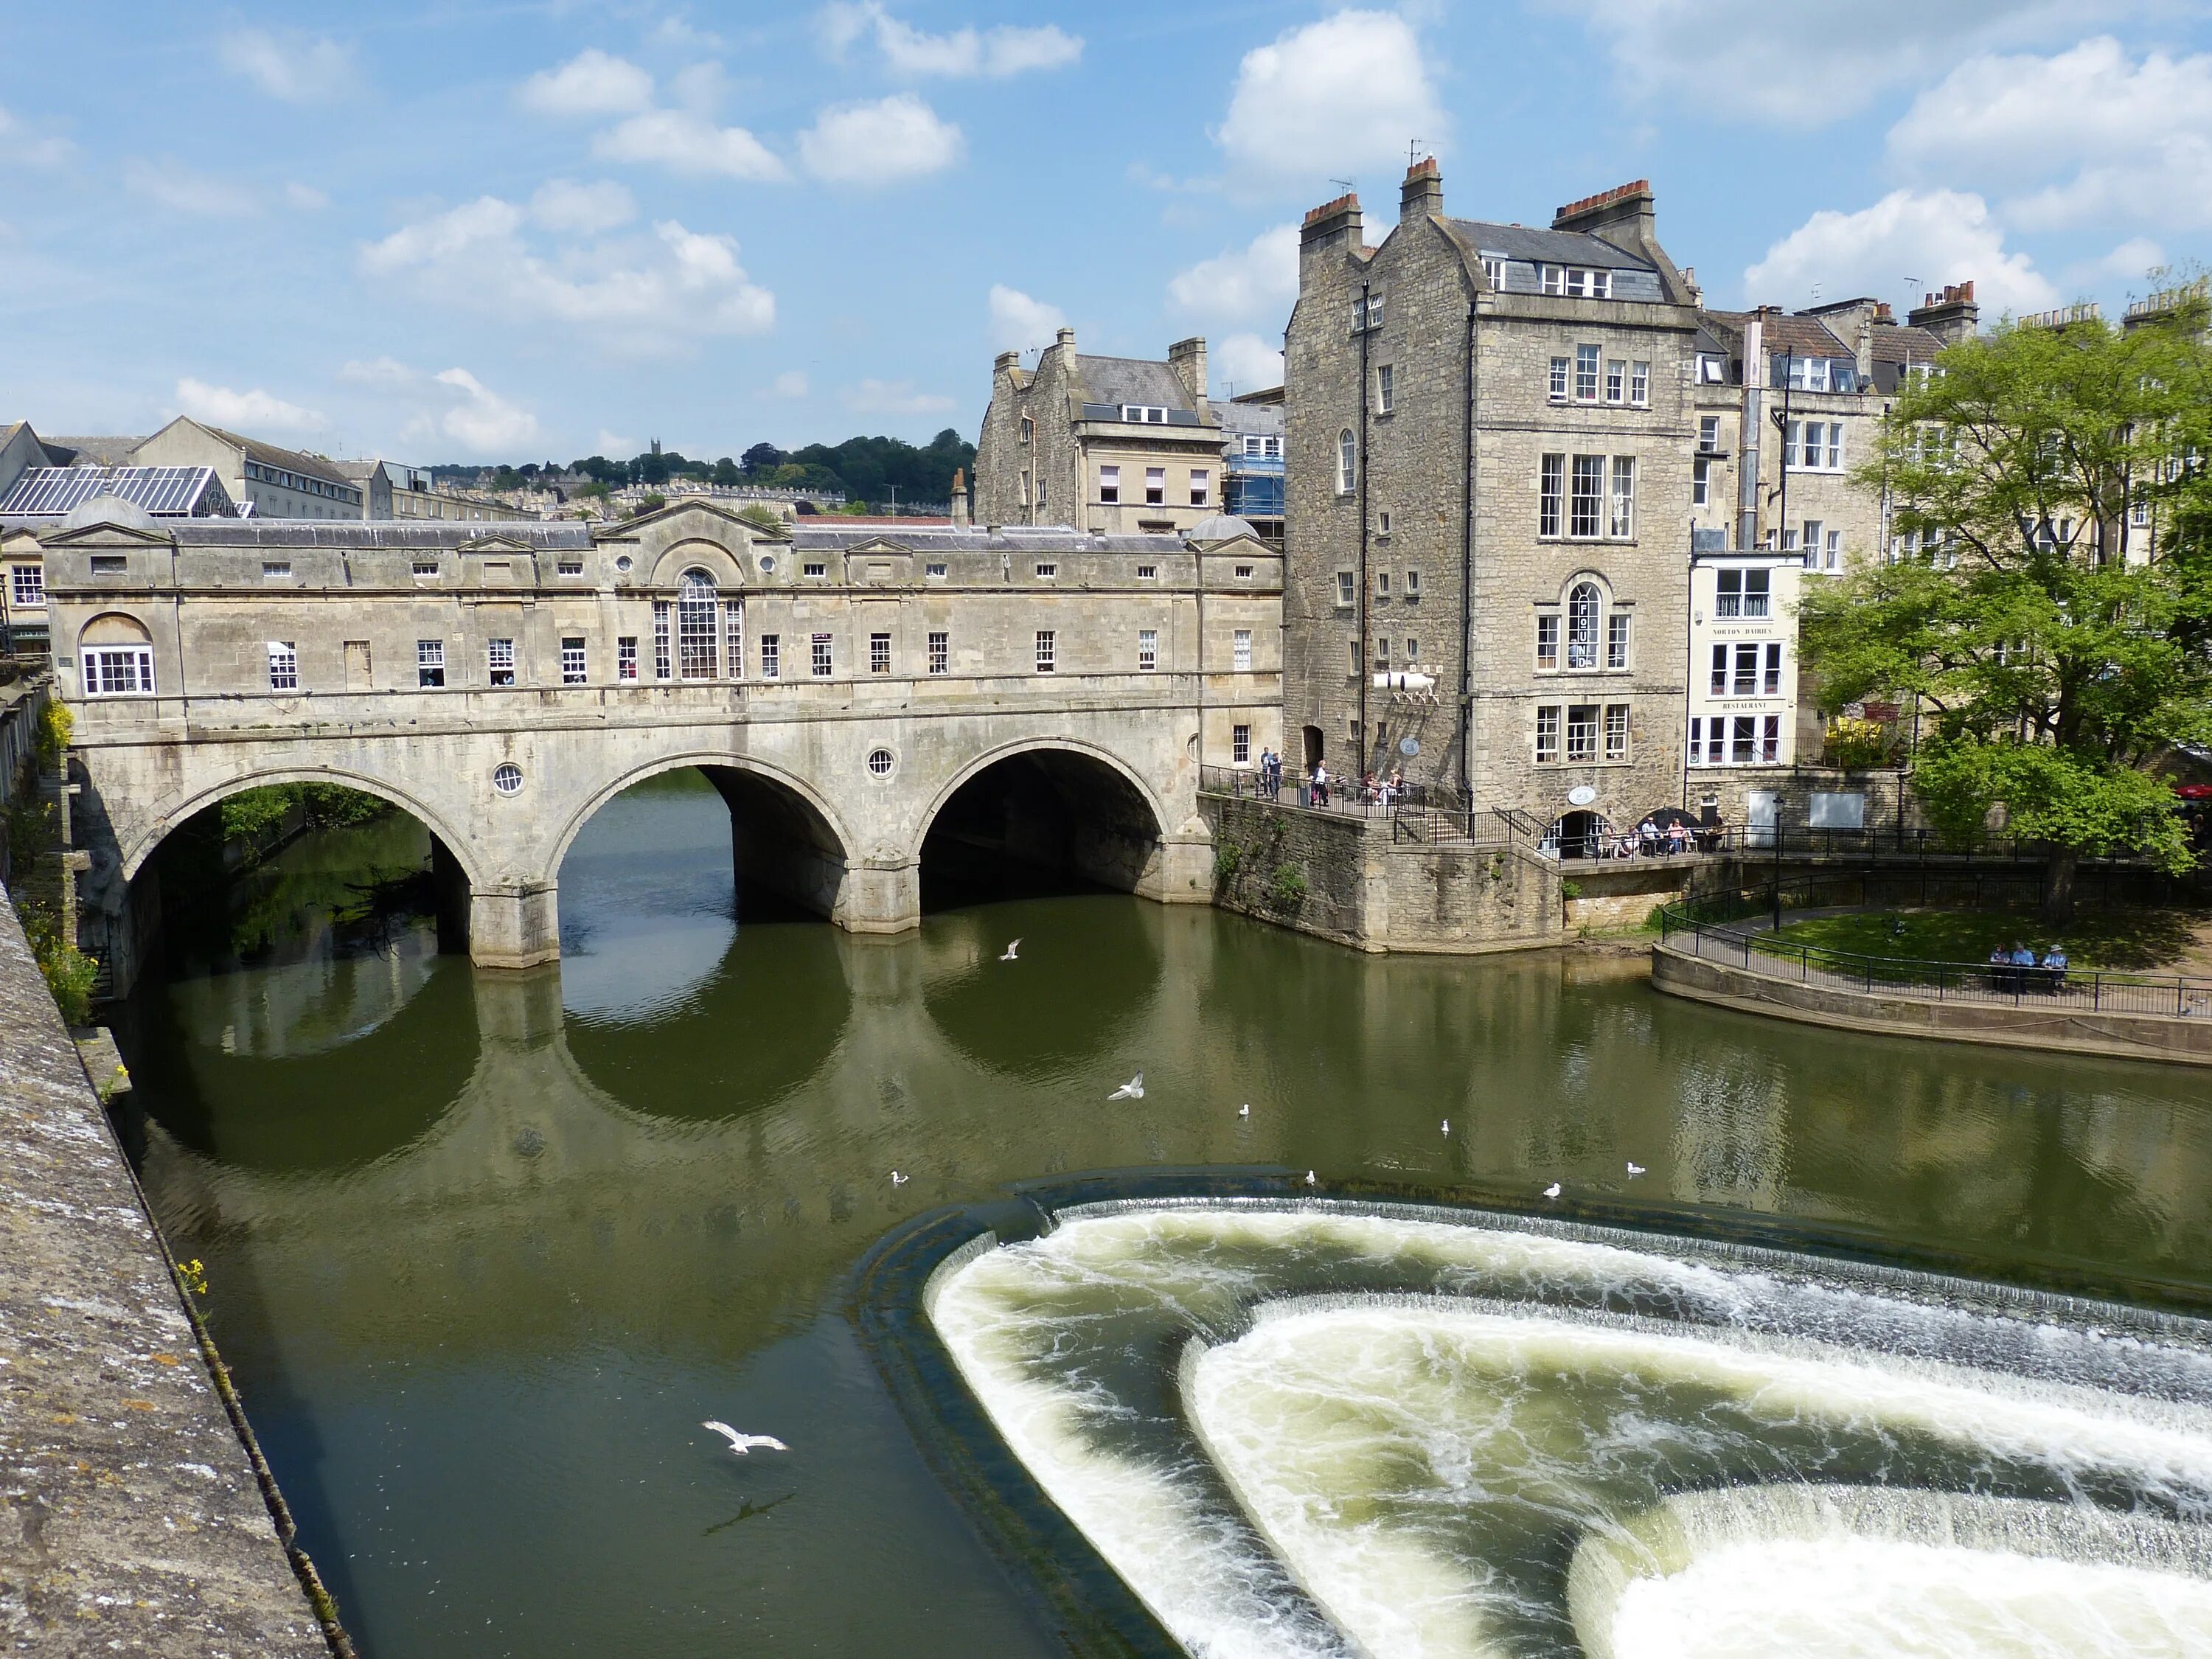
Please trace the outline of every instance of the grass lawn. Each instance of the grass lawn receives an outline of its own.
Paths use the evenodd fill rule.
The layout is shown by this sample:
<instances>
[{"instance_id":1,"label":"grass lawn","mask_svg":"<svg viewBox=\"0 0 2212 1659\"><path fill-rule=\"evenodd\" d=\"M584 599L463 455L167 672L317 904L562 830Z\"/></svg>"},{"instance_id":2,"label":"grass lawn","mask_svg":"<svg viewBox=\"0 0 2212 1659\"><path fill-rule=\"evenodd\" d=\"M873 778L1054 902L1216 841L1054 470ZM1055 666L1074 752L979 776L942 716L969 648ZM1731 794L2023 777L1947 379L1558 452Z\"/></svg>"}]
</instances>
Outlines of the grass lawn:
<instances>
[{"instance_id":1,"label":"grass lawn","mask_svg":"<svg viewBox=\"0 0 2212 1659\"><path fill-rule=\"evenodd\" d=\"M2056 942L2065 949L2075 968L2201 973L2212 967L2212 921L2204 913L2167 909L2093 909L2084 907L2072 926L2054 934L2030 908L1989 911L1914 909L1862 912L1803 919L1784 924L1778 937L1830 950L1879 957L1968 963L1984 963L1992 949L2024 942L2040 953Z\"/></svg>"}]
</instances>

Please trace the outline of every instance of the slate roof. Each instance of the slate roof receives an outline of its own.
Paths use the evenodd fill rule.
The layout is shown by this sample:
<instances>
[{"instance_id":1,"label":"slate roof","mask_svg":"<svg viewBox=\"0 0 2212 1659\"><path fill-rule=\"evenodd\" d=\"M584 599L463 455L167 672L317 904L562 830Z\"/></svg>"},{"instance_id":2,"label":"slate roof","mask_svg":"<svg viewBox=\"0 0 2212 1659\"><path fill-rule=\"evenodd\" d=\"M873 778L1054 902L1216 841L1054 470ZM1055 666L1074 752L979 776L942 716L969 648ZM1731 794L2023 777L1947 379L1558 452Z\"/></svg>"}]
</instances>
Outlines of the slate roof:
<instances>
[{"instance_id":1,"label":"slate roof","mask_svg":"<svg viewBox=\"0 0 2212 1659\"><path fill-rule=\"evenodd\" d=\"M1930 331L1917 326L1876 323L1872 331L1872 356L1876 362L1895 363L1932 362L1943 348L1942 341Z\"/></svg>"},{"instance_id":2,"label":"slate roof","mask_svg":"<svg viewBox=\"0 0 2212 1659\"><path fill-rule=\"evenodd\" d=\"M1846 343L1817 319L1784 313L1766 315L1762 323L1762 347L1770 356L1787 352L1801 357L1855 358L1855 347ZM1729 342L1730 350L1741 354L1743 332L1752 313L1709 311L1703 314L1718 337Z\"/></svg>"},{"instance_id":3,"label":"slate roof","mask_svg":"<svg viewBox=\"0 0 2212 1659\"><path fill-rule=\"evenodd\" d=\"M1279 435L1285 433L1285 407L1281 403L1262 404L1218 399L1212 401L1212 413L1225 433Z\"/></svg>"},{"instance_id":4,"label":"slate roof","mask_svg":"<svg viewBox=\"0 0 2212 1659\"><path fill-rule=\"evenodd\" d=\"M241 449L247 457L263 466L279 468L335 483L349 484L354 482L338 471L334 464L325 458L286 449L202 422L198 422L204 429L222 441Z\"/></svg>"},{"instance_id":5,"label":"slate roof","mask_svg":"<svg viewBox=\"0 0 2212 1659\"><path fill-rule=\"evenodd\" d=\"M802 550L842 550L872 542L882 542L918 551L981 552L1171 552L1182 549L1182 538L1172 534L1093 535L1063 526L1003 526L994 532L987 527L944 528L931 526L842 529L817 524L802 518L794 527L793 545Z\"/></svg>"},{"instance_id":6,"label":"slate roof","mask_svg":"<svg viewBox=\"0 0 2212 1659\"><path fill-rule=\"evenodd\" d=\"M1078 379L1087 402L1120 405L1136 404L1185 410L1192 409L1189 393L1179 376L1167 362L1079 355L1076 358Z\"/></svg>"},{"instance_id":7,"label":"slate roof","mask_svg":"<svg viewBox=\"0 0 2212 1659\"><path fill-rule=\"evenodd\" d=\"M338 550L386 549L454 549L481 540L504 539L538 551L588 550L592 544L588 526L580 520L470 521L422 520L181 520L161 526L175 535L179 545Z\"/></svg>"},{"instance_id":8,"label":"slate roof","mask_svg":"<svg viewBox=\"0 0 2212 1659\"><path fill-rule=\"evenodd\" d=\"M40 441L57 465L92 465L118 467L130 466L137 447L144 441L142 437L117 435L46 435Z\"/></svg>"},{"instance_id":9,"label":"slate roof","mask_svg":"<svg viewBox=\"0 0 2212 1659\"><path fill-rule=\"evenodd\" d=\"M1462 235L1474 241L1483 254L1517 260L1588 267L1656 271L1655 263L1626 251L1599 236L1584 232L1559 231L1486 222L1455 219L1449 221Z\"/></svg>"}]
</instances>

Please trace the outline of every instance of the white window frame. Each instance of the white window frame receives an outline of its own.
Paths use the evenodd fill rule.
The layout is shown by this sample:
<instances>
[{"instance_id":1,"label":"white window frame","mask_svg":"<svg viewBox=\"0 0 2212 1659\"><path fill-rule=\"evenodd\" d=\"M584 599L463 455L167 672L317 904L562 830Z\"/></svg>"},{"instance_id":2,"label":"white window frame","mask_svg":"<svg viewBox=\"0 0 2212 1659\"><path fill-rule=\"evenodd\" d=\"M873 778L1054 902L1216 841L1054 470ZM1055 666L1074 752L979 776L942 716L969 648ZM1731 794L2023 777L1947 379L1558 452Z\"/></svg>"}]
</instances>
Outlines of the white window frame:
<instances>
[{"instance_id":1,"label":"white window frame","mask_svg":"<svg viewBox=\"0 0 2212 1659\"><path fill-rule=\"evenodd\" d=\"M269 689L273 691L297 692L300 689L298 655L295 641L266 641L268 661Z\"/></svg>"},{"instance_id":2,"label":"white window frame","mask_svg":"<svg viewBox=\"0 0 2212 1659\"><path fill-rule=\"evenodd\" d=\"M1394 364L1377 365L1376 371L1376 413L1382 415L1391 414L1394 408L1395 382Z\"/></svg>"},{"instance_id":3,"label":"white window frame","mask_svg":"<svg viewBox=\"0 0 2212 1659\"><path fill-rule=\"evenodd\" d=\"M1154 629L1139 629L1137 635L1137 670L1140 672L1156 672L1158 666L1158 630Z\"/></svg>"},{"instance_id":4,"label":"white window frame","mask_svg":"<svg viewBox=\"0 0 2212 1659\"><path fill-rule=\"evenodd\" d=\"M495 687L510 687L518 684L516 664L515 641L511 638L489 638L486 642L487 684Z\"/></svg>"},{"instance_id":5,"label":"white window frame","mask_svg":"<svg viewBox=\"0 0 2212 1659\"><path fill-rule=\"evenodd\" d=\"M9 567L11 604L21 607L43 607L46 604L42 564L25 563Z\"/></svg>"},{"instance_id":6,"label":"white window frame","mask_svg":"<svg viewBox=\"0 0 2212 1659\"><path fill-rule=\"evenodd\" d=\"M1208 468L1192 467L1189 471L1189 504L1194 507L1205 507L1210 503L1211 474Z\"/></svg>"},{"instance_id":7,"label":"white window frame","mask_svg":"<svg viewBox=\"0 0 2212 1659\"><path fill-rule=\"evenodd\" d=\"M872 631L869 637L869 668L871 674L887 675L891 672L891 635L886 631Z\"/></svg>"},{"instance_id":8,"label":"white window frame","mask_svg":"<svg viewBox=\"0 0 2212 1659\"><path fill-rule=\"evenodd\" d=\"M1253 667L1253 631L1249 629L1237 629L1232 633L1232 672L1250 672Z\"/></svg>"},{"instance_id":9,"label":"white window frame","mask_svg":"<svg viewBox=\"0 0 2212 1659\"><path fill-rule=\"evenodd\" d=\"M586 639L581 636L562 636L560 641L561 683L565 685L582 685L587 683L587 650Z\"/></svg>"},{"instance_id":10,"label":"white window frame","mask_svg":"<svg viewBox=\"0 0 2212 1659\"><path fill-rule=\"evenodd\" d=\"M1629 402L1632 407L1644 408L1650 406L1650 363L1649 360L1632 360Z\"/></svg>"},{"instance_id":11,"label":"white window frame","mask_svg":"<svg viewBox=\"0 0 2212 1659\"><path fill-rule=\"evenodd\" d=\"M1576 349L1574 402L1594 404L1599 401L1602 362L1601 347L1595 343L1578 343Z\"/></svg>"},{"instance_id":12,"label":"white window frame","mask_svg":"<svg viewBox=\"0 0 2212 1659\"><path fill-rule=\"evenodd\" d=\"M1250 763L1250 725L1243 723L1232 724L1231 754L1231 763L1241 767Z\"/></svg>"},{"instance_id":13,"label":"white window frame","mask_svg":"<svg viewBox=\"0 0 2212 1659\"><path fill-rule=\"evenodd\" d=\"M929 630L927 635L927 672L932 676L944 676L950 673L949 629Z\"/></svg>"},{"instance_id":14,"label":"white window frame","mask_svg":"<svg viewBox=\"0 0 2212 1659\"><path fill-rule=\"evenodd\" d=\"M1034 659L1035 672L1039 674L1055 673L1057 668L1056 629L1036 629L1034 640L1035 650Z\"/></svg>"},{"instance_id":15,"label":"white window frame","mask_svg":"<svg viewBox=\"0 0 2212 1659\"><path fill-rule=\"evenodd\" d=\"M835 670L834 635L828 632L815 632L811 635L810 667L811 678L826 678L833 677Z\"/></svg>"},{"instance_id":16,"label":"white window frame","mask_svg":"<svg viewBox=\"0 0 2212 1659\"><path fill-rule=\"evenodd\" d=\"M1338 440L1337 477L1337 494L1340 496L1347 496L1355 493L1357 482L1357 450L1355 436L1349 427L1340 429Z\"/></svg>"},{"instance_id":17,"label":"white window frame","mask_svg":"<svg viewBox=\"0 0 2212 1659\"><path fill-rule=\"evenodd\" d=\"M1551 358L1548 395L1550 402L1561 403L1568 401L1573 360L1568 356L1556 355Z\"/></svg>"},{"instance_id":18,"label":"white window frame","mask_svg":"<svg viewBox=\"0 0 2212 1659\"><path fill-rule=\"evenodd\" d=\"M780 678L780 635L774 633L764 633L759 636L760 677L767 681Z\"/></svg>"},{"instance_id":19,"label":"white window frame","mask_svg":"<svg viewBox=\"0 0 2212 1659\"><path fill-rule=\"evenodd\" d=\"M1100 465L1098 471L1099 498L1102 504L1120 504L1120 467L1118 464Z\"/></svg>"},{"instance_id":20,"label":"white window frame","mask_svg":"<svg viewBox=\"0 0 2212 1659\"><path fill-rule=\"evenodd\" d=\"M446 683L446 650L444 639L417 639L417 689L442 689Z\"/></svg>"},{"instance_id":21,"label":"white window frame","mask_svg":"<svg viewBox=\"0 0 2212 1659\"><path fill-rule=\"evenodd\" d=\"M1164 506L1166 490L1166 467L1146 467L1145 504L1150 506Z\"/></svg>"}]
</instances>

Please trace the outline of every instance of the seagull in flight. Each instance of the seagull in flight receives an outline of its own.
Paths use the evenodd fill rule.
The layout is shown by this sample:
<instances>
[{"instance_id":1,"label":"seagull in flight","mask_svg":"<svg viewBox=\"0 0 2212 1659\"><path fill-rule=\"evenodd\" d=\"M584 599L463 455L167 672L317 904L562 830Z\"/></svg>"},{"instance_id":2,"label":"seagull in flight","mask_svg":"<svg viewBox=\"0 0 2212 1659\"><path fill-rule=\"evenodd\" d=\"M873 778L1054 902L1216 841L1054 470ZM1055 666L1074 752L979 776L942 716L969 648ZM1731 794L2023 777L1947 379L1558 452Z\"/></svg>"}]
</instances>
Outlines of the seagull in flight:
<instances>
[{"instance_id":1,"label":"seagull in flight","mask_svg":"<svg viewBox=\"0 0 2212 1659\"><path fill-rule=\"evenodd\" d=\"M1140 1071L1127 1082L1111 1092L1107 1098L1110 1101L1144 1098L1144 1073Z\"/></svg>"},{"instance_id":2,"label":"seagull in flight","mask_svg":"<svg viewBox=\"0 0 2212 1659\"><path fill-rule=\"evenodd\" d=\"M906 1183L911 1178L895 1170L890 1173L890 1180L895 1188Z\"/></svg>"},{"instance_id":3,"label":"seagull in flight","mask_svg":"<svg viewBox=\"0 0 2212 1659\"><path fill-rule=\"evenodd\" d=\"M1630 1160L1626 1166L1628 1177L1634 1178L1647 1173L1645 1166L1640 1165Z\"/></svg>"},{"instance_id":4,"label":"seagull in flight","mask_svg":"<svg viewBox=\"0 0 2212 1659\"><path fill-rule=\"evenodd\" d=\"M1018 937L1008 944L999 959L1001 963L1017 961L1021 939Z\"/></svg>"},{"instance_id":5,"label":"seagull in flight","mask_svg":"<svg viewBox=\"0 0 2212 1659\"><path fill-rule=\"evenodd\" d=\"M752 1449L758 1448L787 1452L789 1449L783 1442L771 1436L742 1433L717 1420L706 1420L701 1425L728 1438L733 1454L740 1456L748 1455Z\"/></svg>"},{"instance_id":6,"label":"seagull in flight","mask_svg":"<svg viewBox=\"0 0 2212 1659\"><path fill-rule=\"evenodd\" d=\"M1560 1196L1562 1190L1560 1183L1554 1182L1544 1189L1542 1195L1547 1199L1556 1199Z\"/></svg>"}]
</instances>

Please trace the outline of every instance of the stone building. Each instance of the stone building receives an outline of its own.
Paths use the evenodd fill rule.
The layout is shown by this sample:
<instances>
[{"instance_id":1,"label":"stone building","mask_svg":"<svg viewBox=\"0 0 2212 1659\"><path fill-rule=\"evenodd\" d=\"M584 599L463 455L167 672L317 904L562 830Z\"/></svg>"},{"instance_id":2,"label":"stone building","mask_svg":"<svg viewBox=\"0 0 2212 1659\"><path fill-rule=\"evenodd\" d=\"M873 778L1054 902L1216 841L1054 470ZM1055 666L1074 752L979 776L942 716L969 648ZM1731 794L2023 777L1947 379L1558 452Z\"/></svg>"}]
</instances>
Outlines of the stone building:
<instances>
[{"instance_id":1,"label":"stone building","mask_svg":"<svg viewBox=\"0 0 2212 1659\"><path fill-rule=\"evenodd\" d=\"M362 489L323 457L276 447L180 416L134 447L130 464L141 467L212 467L233 500L262 517L304 520L362 519L367 507Z\"/></svg>"},{"instance_id":2,"label":"stone building","mask_svg":"<svg viewBox=\"0 0 2212 1659\"><path fill-rule=\"evenodd\" d=\"M1692 289L1657 242L1650 189L1642 181L1562 207L1546 229L1448 216L1433 160L1408 169L1397 222L1369 247L1358 198L1346 195L1305 216L1297 299L1287 334L1286 727L1300 731L1295 757L1341 772L1402 766L1410 780L1468 792L1477 805L1529 811L1567 844L1681 797L1692 424L1688 372L1699 321Z\"/></svg>"},{"instance_id":3,"label":"stone building","mask_svg":"<svg viewBox=\"0 0 2212 1659\"><path fill-rule=\"evenodd\" d=\"M1208 397L1206 342L1195 337L1176 343L1165 362L1079 355L1073 329L1063 327L1033 370L1022 368L1018 352L1002 352L994 363L993 394L978 436L974 518L982 526L1062 526L1102 534L1177 533L1223 510L1224 424Z\"/></svg>"}]
</instances>

